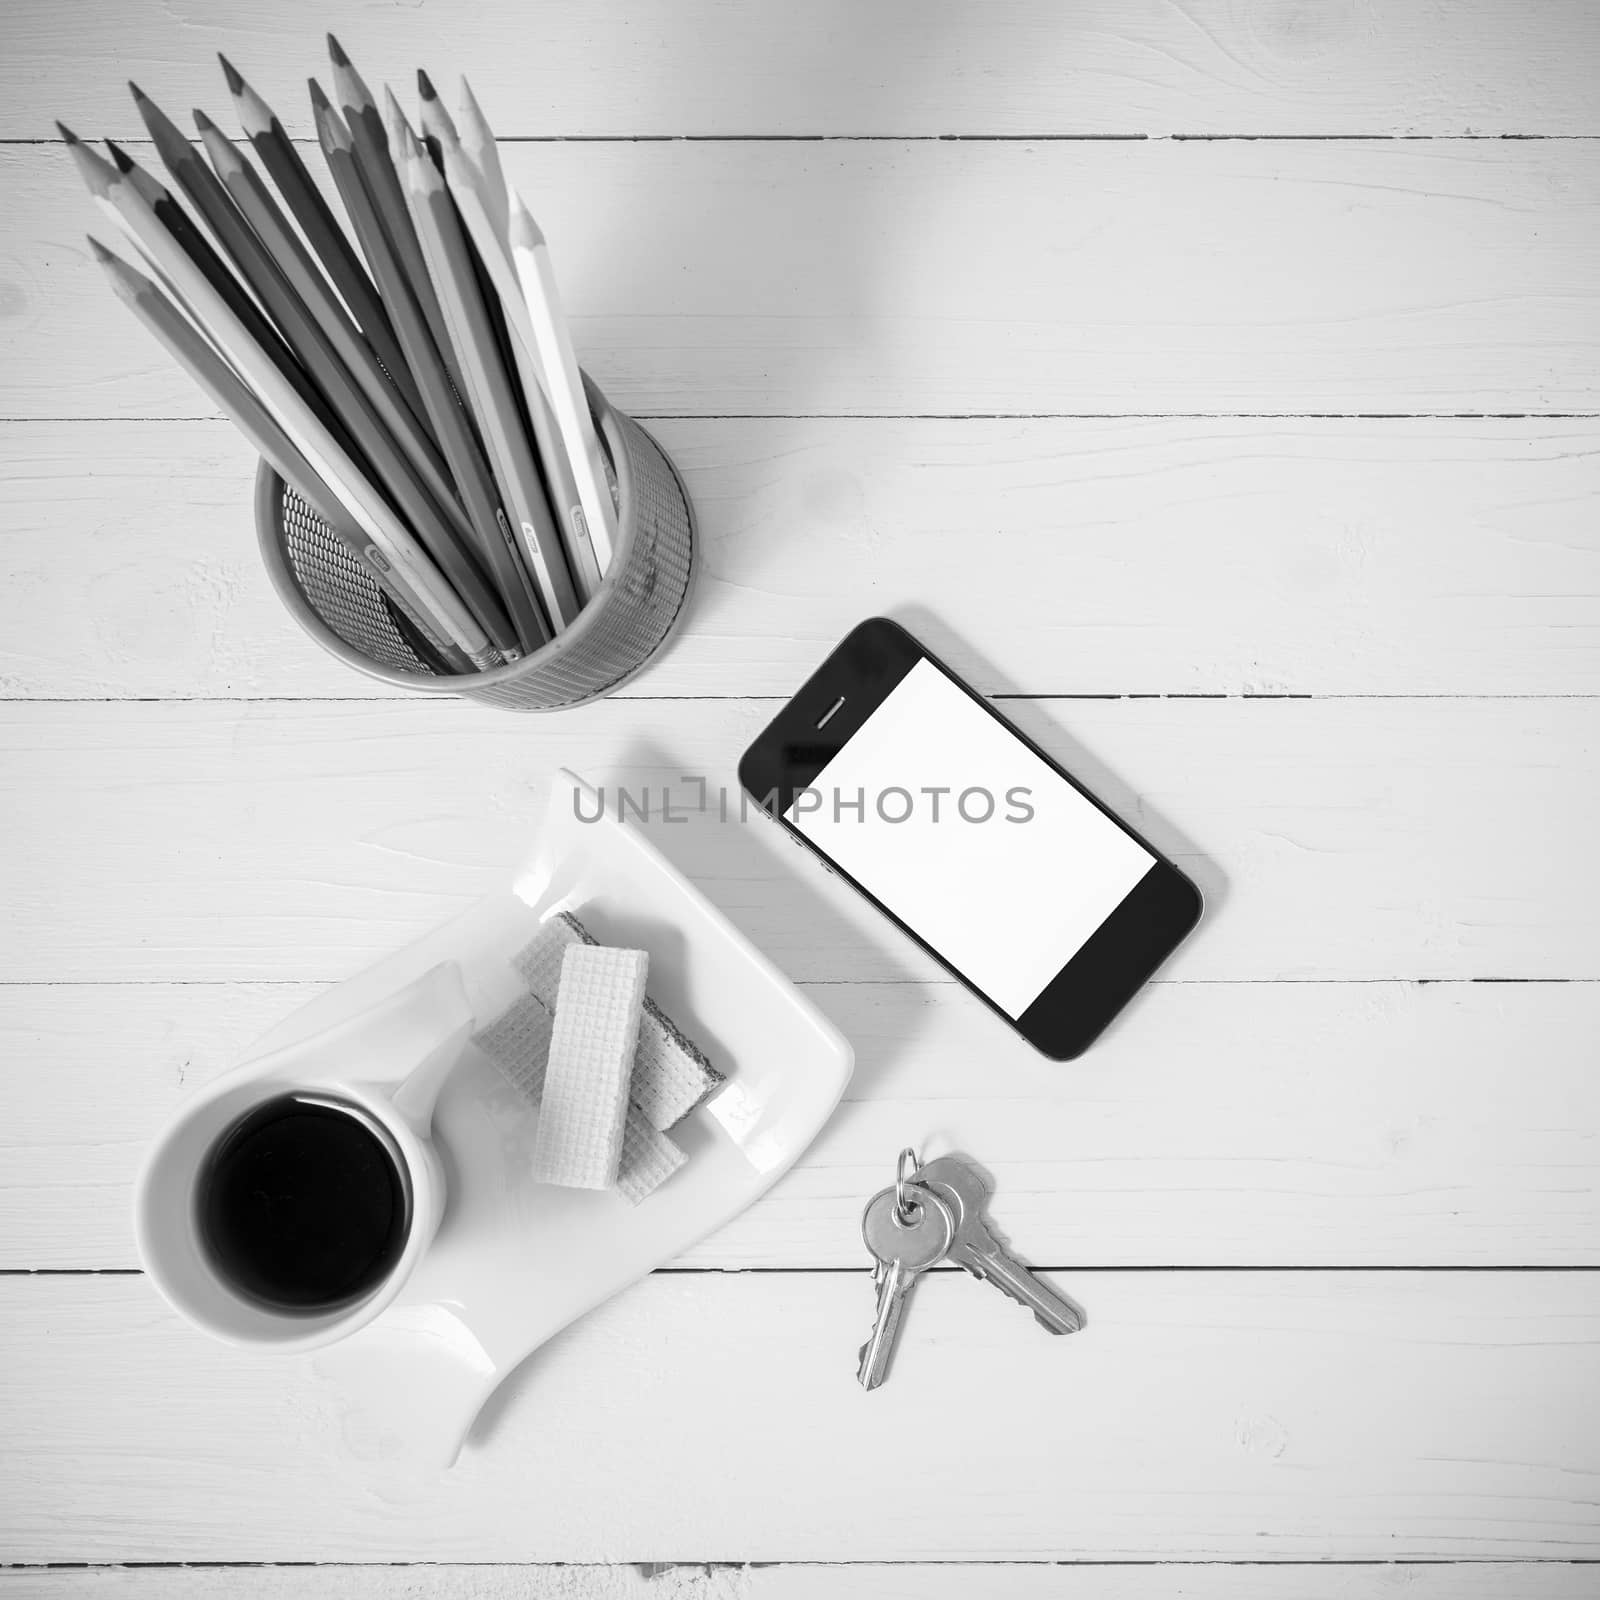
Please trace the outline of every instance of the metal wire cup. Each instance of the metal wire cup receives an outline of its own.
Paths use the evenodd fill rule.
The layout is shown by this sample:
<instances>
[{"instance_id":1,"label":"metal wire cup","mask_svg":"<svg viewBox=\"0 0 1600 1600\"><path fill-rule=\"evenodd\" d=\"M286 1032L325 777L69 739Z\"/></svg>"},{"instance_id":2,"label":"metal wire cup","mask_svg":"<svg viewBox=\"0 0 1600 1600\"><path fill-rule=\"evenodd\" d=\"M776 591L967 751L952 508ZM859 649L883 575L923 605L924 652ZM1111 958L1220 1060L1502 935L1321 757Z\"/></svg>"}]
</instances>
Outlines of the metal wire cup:
<instances>
[{"instance_id":1,"label":"metal wire cup","mask_svg":"<svg viewBox=\"0 0 1600 1600\"><path fill-rule=\"evenodd\" d=\"M589 401L618 482L618 540L602 585L570 626L551 642L512 664L475 674L439 675L413 651L384 596L347 548L312 508L263 461L256 477L256 522L262 553L275 588L300 625L331 654L383 682L425 693L459 695L512 710L556 710L607 695L642 669L670 635L684 608L693 570L694 520L689 499L672 464L651 436L631 418L613 410L591 383Z\"/></svg>"}]
</instances>

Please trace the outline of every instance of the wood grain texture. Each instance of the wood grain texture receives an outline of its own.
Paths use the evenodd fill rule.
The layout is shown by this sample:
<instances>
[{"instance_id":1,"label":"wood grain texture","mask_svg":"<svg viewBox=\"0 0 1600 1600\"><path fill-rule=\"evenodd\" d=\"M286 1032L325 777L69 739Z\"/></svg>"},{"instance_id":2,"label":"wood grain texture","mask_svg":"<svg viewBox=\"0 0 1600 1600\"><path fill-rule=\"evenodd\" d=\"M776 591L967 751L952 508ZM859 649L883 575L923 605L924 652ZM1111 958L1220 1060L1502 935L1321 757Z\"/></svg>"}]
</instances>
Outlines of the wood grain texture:
<instances>
[{"instance_id":1,"label":"wood grain texture","mask_svg":"<svg viewBox=\"0 0 1600 1600\"><path fill-rule=\"evenodd\" d=\"M852 1371L873 1295L866 1269L853 1274L651 1277L545 1347L497 1396L478 1441L448 1475L420 1474L393 1458L383 1424L353 1413L306 1362L224 1347L180 1324L136 1276L0 1279L0 1379L9 1447L28 1463L7 1484L8 1559L321 1560L601 1561L1230 1558L1600 1557L1600 1278L1592 1274L1099 1274L1079 1285L1089 1325L1070 1340L1049 1339L1005 1302L952 1268L921 1283L891 1383L866 1397ZM926 1436L935 1404L940 1445L906 1463L906 1441ZM987 1404L950 1406L982 1376ZM1022 1416L1060 1419L1061 1429L1019 1427Z\"/></svg>"},{"instance_id":2,"label":"wood grain texture","mask_svg":"<svg viewBox=\"0 0 1600 1600\"><path fill-rule=\"evenodd\" d=\"M790 693L868 609L908 605L936 620L937 645L968 638L993 653L975 681L984 692L1065 693L1559 694L1600 692L1600 539L1590 508L1600 496L1600 426L1592 421L682 419L653 425L684 475L698 515L700 574L683 631L624 697ZM400 697L316 649L282 610L255 553L249 446L221 421L34 424L0 430L0 694L10 698ZM1047 573L1048 603L1022 604L1014 574Z\"/></svg>"},{"instance_id":3,"label":"wood grain texture","mask_svg":"<svg viewBox=\"0 0 1600 1600\"><path fill-rule=\"evenodd\" d=\"M1568 142L566 143L512 146L505 163L549 234L580 354L617 405L640 414L1591 412L1600 392L1600 194L1588 145ZM0 417L193 416L213 409L101 283L83 235L100 221L59 144L0 149L10 234L0 266Z\"/></svg>"},{"instance_id":4,"label":"wood grain texture","mask_svg":"<svg viewBox=\"0 0 1600 1600\"><path fill-rule=\"evenodd\" d=\"M1596 1572L1577 1562L1483 1562L1424 1564L1385 1561L1356 1567L1330 1562L1256 1565L1163 1563L1152 1565L919 1563L900 1564L733 1566L698 1563L625 1566L350 1566L170 1569L93 1568L64 1571L0 1569L0 1595L7 1600L57 1600L81 1594L95 1600L1401 1600L1593 1600Z\"/></svg>"},{"instance_id":5,"label":"wood grain texture","mask_svg":"<svg viewBox=\"0 0 1600 1600\"><path fill-rule=\"evenodd\" d=\"M303 79L323 69L322 31L337 31L371 82L389 77L409 95L414 68L427 65L454 98L453 73L466 70L503 136L770 134L1593 134L1600 130L1592 88L1598 45L1592 11L1578 0L1456 0L1448 7L1363 0L1308 8L1269 0L1131 0L1109 7L1063 6L1053 0L1006 0L975 7L956 0L819 0L800 8L775 0L612 1L534 11L507 0L451 8L446 20L435 5L374 9L349 0L289 0L264 13L236 0L197 6L16 0L8 9L8 50L0 68L0 138L48 138L53 117L103 119L110 135L140 132L122 84L129 75L178 104L226 105L212 52L222 48L302 135L310 135Z\"/></svg>"},{"instance_id":6,"label":"wood grain texture","mask_svg":"<svg viewBox=\"0 0 1600 1600\"><path fill-rule=\"evenodd\" d=\"M1070 1067L1042 1061L953 985L817 984L806 991L855 1045L858 1064L844 1104L781 1187L677 1262L695 1268L851 1268L861 1265L860 1206L884 1182L900 1146L968 1151L995 1177L994 1220L1030 1260L1062 1270L1111 1266L1600 1265L1600 1197L1592 1180L1600 1100L1592 1043L1600 1032L1600 984L1157 984L1099 1047ZM143 1152L183 1099L316 990L311 985L69 985L0 987L0 1121L8 1146L0 1192L0 1269L132 1268L131 1185Z\"/></svg>"},{"instance_id":7,"label":"wood grain texture","mask_svg":"<svg viewBox=\"0 0 1600 1600\"><path fill-rule=\"evenodd\" d=\"M0 1561L164 1564L0 1568L0 1600L377 1600L1384 1600L1579 1600L1600 1574L1600 1271L1600 1238L1593 1047L1600 1004L1597 463L1600 23L1587 1L1145 0L1085 8L1046 0L597 0L583 6L13 0L0 67L0 746L7 913L0 944ZM1197 939L1082 1063L1045 1064L770 828L651 824L651 836L822 1005L860 1053L848 1100L784 1186L678 1265L781 1270L658 1273L566 1334L513 1377L457 1471L424 1479L314 1369L217 1346L181 1325L137 1275L27 1270L129 1268L128 1186L141 1149L181 1097L285 1010L502 882L554 766L688 796L684 773L723 783L776 699L625 699L552 722L394 699L322 657L277 610L253 553L246 451L90 272L82 233L99 224L52 133L142 134L122 80L232 118L212 54L221 47L306 136L304 87L331 26L373 82L470 73L553 244L585 360L619 406L654 418L700 509L704 577L682 635L633 696L782 696L867 611L895 613L990 694L1311 695L1407 699L1007 701L1021 725L1201 880L1211 912ZM1001 1226L1086 1305L1088 1330L1063 1342L953 1271L922 1286L893 1383L867 1398L850 1377L871 1299L856 1232L860 1202L902 1143L970 1150L995 1172ZM182 1570L211 1560L374 1563Z\"/></svg>"},{"instance_id":8,"label":"wood grain texture","mask_svg":"<svg viewBox=\"0 0 1600 1600\"><path fill-rule=\"evenodd\" d=\"M0 957L10 980L331 979L345 976L498 886L524 852L549 773L564 765L639 798L649 788L650 837L791 976L804 980L933 978L940 970L758 812L740 826L734 769L739 754L776 708L772 701L655 702L643 728L637 703L610 700L554 717L522 720L453 702L331 705L11 704L1 707L0 828L29 847L13 857ZM1209 916L1165 971L1176 979L1596 978L1600 944L1600 857L1581 848L1600 800L1600 751L1591 701L1178 700L1006 703L1017 724L1199 882ZM705 778L709 810L692 812L699 791L683 775ZM731 790L729 822L717 819L717 787ZM676 822L661 820L661 788L670 788Z\"/></svg>"}]
</instances>

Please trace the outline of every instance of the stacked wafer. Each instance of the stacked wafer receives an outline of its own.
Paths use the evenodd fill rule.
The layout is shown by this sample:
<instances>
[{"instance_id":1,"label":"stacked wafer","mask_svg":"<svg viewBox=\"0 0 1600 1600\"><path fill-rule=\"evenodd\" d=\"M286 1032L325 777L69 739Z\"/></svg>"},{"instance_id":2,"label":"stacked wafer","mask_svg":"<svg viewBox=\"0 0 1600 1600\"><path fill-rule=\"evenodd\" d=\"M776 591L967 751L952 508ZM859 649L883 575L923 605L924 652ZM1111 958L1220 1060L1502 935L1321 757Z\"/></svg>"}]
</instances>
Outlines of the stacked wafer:
<instances>
[{"instance_id":1,"label":"stacked wafer","mask_svg":"<svg viewBox=\"0 0 1600 1600\"><path fill-rule=\"evenodd\" d=\"M683 1150L666 1135L724 1080L720 1072L645 992L648 964L645 952L599 946L574 915L563 913L551 918L511 962L527 992L476 1036L474 1041L513 1085L541 1107L533 1157L534 1180L580 1189L613 1189L636 1205L664 1182L687 1160Z\"/></svg>"}]
</instances>

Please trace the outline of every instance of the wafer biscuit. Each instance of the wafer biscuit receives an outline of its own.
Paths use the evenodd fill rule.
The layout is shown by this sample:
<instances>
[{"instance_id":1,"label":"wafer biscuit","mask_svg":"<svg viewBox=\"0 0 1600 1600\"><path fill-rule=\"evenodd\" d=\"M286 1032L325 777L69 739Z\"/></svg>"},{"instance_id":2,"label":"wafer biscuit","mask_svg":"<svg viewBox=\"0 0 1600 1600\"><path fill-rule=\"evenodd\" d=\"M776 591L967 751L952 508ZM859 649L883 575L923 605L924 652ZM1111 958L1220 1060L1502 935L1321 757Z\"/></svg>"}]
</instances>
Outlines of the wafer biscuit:
<instances>
[{"instance_id":1,"label":"wafer biscuit","mask_svg":"<svg viewBox=\"0 0 1600 1600\"><path fill-rule=\"evenodd\" d=\"M637 1205L671 1176L687 1159L685 1152L663 1133L654 1128L638 1107L630 1106L624 1126L623 1144L616 1185L618 1192L632 1204Z\"/></svg>"},{"instance_id":2,"label":"wafer biscuit","mask_svg":"<svg viewBox=\"0 0 1600 1600\"><path fill-rule=\"evenodd\" d=\"M534 1180L573 1188L604 1189L616 1184L648 964L645 952L574 943L564 953L531 1169Z\"/></svg>"},{"instance_id":3,"label":"wafer biscuit","mask_svg":"<svg viewBox=\"0 0 1600 1600\"><path fill-rule=\"evenodd\" d=\"M491 1060L510 1084L537 1102L542 1095L553 1022L552 1013L530 993L522 996L493 1022L473 1036L473 1041Z\"/></svg>"},{"instance_id":4,"label":"wafer biscuit","mask_svg":"<svg viewBox=\"0 0 1600 1600\"><path fill-rule=\"evenodd\" d=\"M632 1091L632 1099L656 1130L671 1129L726 1080L723 1075L656 1004L646 996L641 1020Z\"/></svg>"},{"instance_id":5,"label":"wafer biscuit","mask_svg":"<svg viewBox=\"0 0 1600 1600\"><path fill-rule=\"evenodd\" d=\"M561 914L546 921L532 940L511 959L511 965L521 978L531 995L553 1015L565 950L575 943L596 944L573 916Z\"/></svg>"},{"instance_id":6,"label":"wafer biscuit","mask_svg":"<svg viewBox=\"0 0 1600 1600\"><path fill-rule=\"evenodd\" d=\"M632 1099L658 1131L670 1129L725 1081L725 1077L659 1006L646 995L631 1091ZM511 963L536 998L553 1010L563 954L572 943L597 944L575 915L563 912L547 921L533 940L513 958Z\"/></svg>"}]
</instances>

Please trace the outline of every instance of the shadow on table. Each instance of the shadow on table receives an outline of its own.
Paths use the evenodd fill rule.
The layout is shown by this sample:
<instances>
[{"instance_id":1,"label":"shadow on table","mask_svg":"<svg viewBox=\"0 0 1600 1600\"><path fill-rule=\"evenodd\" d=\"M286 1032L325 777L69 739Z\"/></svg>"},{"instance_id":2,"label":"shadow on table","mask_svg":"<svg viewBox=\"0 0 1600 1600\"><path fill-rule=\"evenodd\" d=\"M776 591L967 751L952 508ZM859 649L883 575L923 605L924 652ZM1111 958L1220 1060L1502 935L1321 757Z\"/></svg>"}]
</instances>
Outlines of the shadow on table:
<instances>
[{"instance_id":1,"label":"shadow on table","mask_svg":"<svg viewBox=\"0 0 1600 1600\"><path fill-rule=\"evenodd\" d=\"M870 914L852 921L827 891L825 870L750 803L744 821L739 821L739 797L732 775L739 751L729 751L728 775L702 774L713 799L704 812L690 812L686 822L667 824L655 816L643 827L652 844L786 973L789 952L763 936L762 927L796 930L795 944L812 949L857 948L865 941L873 946L875 980L890 1011L893 1045L858 1059L849 1098L871 1094L873 1083L902 1057L926 1023L927 1011L906 958L913 952L889 922ZM685 770L685 762L654 741L644 737L629 744L617 765L624 771L674 775ZM845 1032L845 1014L837 999L849 981L802 982L807 999ZM718 782L728 783L727 821L716 799ZM691 788L677 794L680 805L693 799ZM760 896L760 918L750 916Z\"/></svg>"},{"instance_id":2,"label":"shadow on table","mask_svg":"<svg viewBox=\"0 0 1600 1600\"><path fill-rule=\"evenodd\" d=\"M966 682L985 685L987 696L1017 696L1003 700L996 709L1055 759L1100 801L1196 883L1206 908L1191 940L1201 938L1225 906L1231 889L1221 867L1165 816L1152 810L1141 793L1063 729L1072 709L1070 702L1059 708L1046 700L1030 697L936 615L918 604L889 607L886 614L909 630ZM1136 1013L1142 999L1136 996L1100 1038L1110 1040L1132 1012ZM1127 714L1133 719L1140 711L1130 701Z\"/></svg>"},{"instance_id":3,"label":"shadow on table","mask_svg":"<svg viewBox=\"0 0 1600 1600\"><path fill-rule=\"evenodd\" d=\"M752 891L777 904L783 924L805 929L805 943L826 948L831 944L860 947L864 928L848 920L821 892L822 866L809 860L751 806L747 821L739 822L736 795L725 822L715 801L706 813L691 812L682 823L663 823L657 810L642 828L652 844L760 948L763 943L740 914ZM919 987L895 950L896 931L885 921L880 929L868 918L866 937L877 946L877 971L890 974L875 981L891 1014L888 1028L879 1030L869 1056L860 1058L848 1097L869 1098L875 1081L912 1047L928 1016ZM468 1448L479 1448L493 1436L508 1408L536 1399L541 1351L534 1351L491 1396L472 1428ZM691 766L650 739L631 741L611 770L641 776L654 790ZM805 983L805 996L844 1031L847 1016L836 998L848 982ZM670 946L671 933L651 934L652 951ZM782 969L781 954L765 951ZM686 804L686 791L675 796L675 804ZM713 775L705 775L715 794Z\"/></svg>"}]
</instances>

